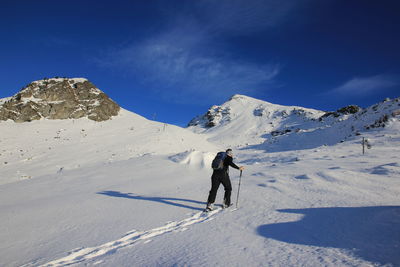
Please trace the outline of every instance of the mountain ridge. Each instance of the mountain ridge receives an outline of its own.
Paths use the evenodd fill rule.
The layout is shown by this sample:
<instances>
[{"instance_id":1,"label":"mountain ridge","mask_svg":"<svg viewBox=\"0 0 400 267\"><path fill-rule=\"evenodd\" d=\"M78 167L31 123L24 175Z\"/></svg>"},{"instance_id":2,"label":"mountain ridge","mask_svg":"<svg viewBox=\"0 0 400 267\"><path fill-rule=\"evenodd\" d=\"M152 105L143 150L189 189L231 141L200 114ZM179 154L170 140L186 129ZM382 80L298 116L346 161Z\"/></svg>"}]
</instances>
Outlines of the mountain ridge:
<instances>
[{"instance_id":1,"label":"mountain ridge","mask_svg":"<svg viewBox=\"0 0 400 267\"><path fill-rule=\"evenodd\" d=\"M243 97L237 97L226 107L229 112L219 119L218 125L206 129L198 127L198 135L187 129L146 119L135 113L122 109L113 119L97 122L88 118L56 120L39 119L24 124L11 121L0 121L0 213L2 217L0 252L1 264L7 266L67 266L74 264L89 266L130 266L134 265L157 266L183 265L194 266L262 266L266 265L289 266L378 266L399 265L398 248L400 244L399 234L400 208L398 196L400 192L400 124L399 99L387 100L365 109L349 108L330 113L312 112L282 108ZM206 204L212 170L210 162L222 145L230 147L236 143L234 163L245 167L243 174L233 168L230 173L233 189L232 196L239 208L233 212L217 210L215 216L201 212ZM372 150L363 154L358 133L372 142ZM222 202L223 192L219 191L216 205ZM345 143L336 143L351 134Z\"/></svg>"},{"instance_id":2,"label":"mountain ridge","mask_svg":"<svg viewBox=\"0 0 400 267\"><path fill-rule=\"evenodd\" d=\"M299 106L287 106L276 104L271 103L266 101L244 95L236 94L231 97L224 103L221 105L214 105L208 110L206 114L201 115L197 116L188 123L188 127L193 126L199 125L205 127L210 128L218 125L218 116L227 114L227 112L232 102L244 102L244 104L252 103L253 106L258 105L258 109L254 109L254 116L263 116L267 115L265 112L265 108L276 110L300 110L307 111L313 113L324 112L314 109L301 107Z\"/></svg>"},{"instance_id":3,"label":"mountain ridge","mask_svg":"<svg viewBox=\"0 0 400 267\"><path fill-rule=\"evenodd\" d=\"M206 135L210 141L222 144L227 147L251 147L266 150L270 152L312 148L324 145L332 145L356 136L371 129L383 127L388 123L399 120L400 108L400 98L388 99L364 109L354 105L350 105L333 112L328 112L294 106L288 106L278 105L243 95L235 95L220 106L214 105L204 114L196 117L189 122L188 128L194 132Z\"/></svg>"}]
</instances>

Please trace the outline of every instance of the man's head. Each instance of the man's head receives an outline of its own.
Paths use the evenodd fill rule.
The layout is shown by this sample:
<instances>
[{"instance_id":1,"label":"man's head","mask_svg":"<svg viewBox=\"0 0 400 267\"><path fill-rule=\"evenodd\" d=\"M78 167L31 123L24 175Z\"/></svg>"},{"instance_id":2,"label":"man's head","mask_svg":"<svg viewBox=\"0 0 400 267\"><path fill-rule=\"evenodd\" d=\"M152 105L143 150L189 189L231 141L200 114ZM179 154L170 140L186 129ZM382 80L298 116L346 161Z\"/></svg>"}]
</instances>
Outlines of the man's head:
<instances>
[{"instance_id":1,"label":"man's head","mask_svg":"<svg viewBox=\"0 0 400 267\"><path fill-rule=\"evenodd\" d=\"M228 156L233 157L233 154L232 149L227 149L226 152Z\"/></svg>"}]
</instances>

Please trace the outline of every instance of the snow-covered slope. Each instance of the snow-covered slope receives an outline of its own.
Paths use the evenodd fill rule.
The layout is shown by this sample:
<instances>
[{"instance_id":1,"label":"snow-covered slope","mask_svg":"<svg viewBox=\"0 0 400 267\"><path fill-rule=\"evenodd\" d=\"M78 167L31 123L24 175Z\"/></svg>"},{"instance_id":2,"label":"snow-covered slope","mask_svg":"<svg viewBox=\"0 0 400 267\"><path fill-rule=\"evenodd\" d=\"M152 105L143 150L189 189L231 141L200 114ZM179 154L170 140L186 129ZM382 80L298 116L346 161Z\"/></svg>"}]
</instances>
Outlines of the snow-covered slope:
<instances>
[{"instance_id":1,"label":"snow-covered slope","mask_svg":"<svg viewBox=\"0 0 400 267\"><path fill-rule=\"evenodd\" d=\"M324 112L274 105L242 96L236 96L225 115L216 108L214 128L205 129L199 124L189 128L202 133L198 134L186 129L147 120L123 109L113 120L97 122L84 118L73 120L39 120L28 123L0 122L0 266L336 266L400 266L400 133L400 121L397 112L398 100L389 100L351 115L340 113L323 116ZM239 209L217 210L207 214L202 213L210 186L210 161L217 151L233 144L241 147L234 150L236 164L246 166L241 181ZM239 178L239 171L230 170L233 188L232 200L236 203ZM334 133L348 138L342 143L334 142L329 146L320 146L322 140L334 137ZM361 137L368 138L373 147L362 154ZM304 151L294 144L294 140L306 140L310 145ZM217 203L222 203L223 193L222 187L217 194ZM275 147L275 153L267 153Z\"/></svg>"},{"instance_id":2,"label":"snow-covered slope","mask_svg":"<svg viewBox=\"0 0 400 267\"><path fill-rule=\"evenodd\" d=\"M304 127L292 130L284 134L275 136L272 134L266 135L266 140L263 144L255 147L260 149L264 149L269 152L316 148L325 145L333 145L351 139L358 139L362 136L370 131L375 131L383 128L390 123L398 123L400 116L400 98L388 99L365 109L360 109L356 112L352 114L334 113L327 113L318 120L318 124L308 127Z\"/></svg>"},{"instance_id":3,"label":"snow-covered slope","mask_svg":"<svg viewBox=\"0 0 400 267\"><path fill-rule=\"evenodd\" d=\"M0 185L0 219L2 223L0 230L0 262L3 266L230 266L398 266L400 262L398 251L400 239L400 124L392 121L384 129L364 134L375 145L362 156L359 139L313 150L292 151L269 154L249 149L237 152L236 162L246 166L242 180L238 210L232 212L228 210L206 215L201 214L209 188L209 171L205 169L194 169L189 165L177 164L178 158L154 154L111 161L99 158L97 162L74 169L67 168L57 174L53 166L43 165L49 174L32 179ZM78 150L62 150L65 155L58 160L67 165L73 156L85 161ZM231 171L235 201L238 182L238 172ZM141 147L141 139L130 139L129 145ZM109 154L114 148L116 143L108 143ZM220 189L217 200L221 202L223 193ZM82 150L90 148L82 142ZM0 176L5 177L2 167ZM21 169L24 163L18 162Z\"/></svg>"},{"instance_id":4,"label":"snow-covered slope","mask_svg":"<svg viewBox=\"0 0 400 267\"><path fill-rule=\"evenodd\" d=\"M189 129L197 133L201 133L208 136L209 140L228 147L232 146L242 146L248 144L259 144L265 140L264 135L283 129L289 128L294 129L303 127L308 128L313 127L318 124L316 120L325 113L321 111L291 106L283 106L270 103L243 95L235 95L220 106L212 106L207 113L192 120L189 124Z\"/></svg>"},{"instance_id":5,"label":"snow-covered slope","mask_svg":"<svg viewBox=\"0 0 400 267\"><path fill-rule=\"evenodd\" d=\"M382 128L389 120L397 120L400 116L400 98L394 99L389 99L365 109L354 106L346 107L335 112L325 112L298 107L282 106L240 95L236 95L221 106L213 106L205 115L197 117L190 122L188 128L194 132L206 135L209 140L227 147L251 147L265 150L268 152L285 151L314 148L324 145L333 145L376 128Z\"/></svg>"},{"instance_id":6,"label":"snow-covered slope","mask_svg":"<svg viewBox=\"0 0 400 267\"><path fill-rule=\"evenodd\" d=\"M102 164L139 157L146 155L172 155L184 152L188 154L197 153L197 157L206 157L207 165L209 160L206 154L211 151L218 151L217 147L206 141L204 137L195 134L186 129L171 125L150 121L138 115L122 109L118 115L111 120L102 122L97 122L84 118L73 120L40 120L27 123L15 123L11 121L0 122L0 159L1 169L0 184L32 178L48 174L56 174L67 170L78 169L84 166L102 163ZM191 165L197 163L191 161Z\"/></svg>"}]
</instances>

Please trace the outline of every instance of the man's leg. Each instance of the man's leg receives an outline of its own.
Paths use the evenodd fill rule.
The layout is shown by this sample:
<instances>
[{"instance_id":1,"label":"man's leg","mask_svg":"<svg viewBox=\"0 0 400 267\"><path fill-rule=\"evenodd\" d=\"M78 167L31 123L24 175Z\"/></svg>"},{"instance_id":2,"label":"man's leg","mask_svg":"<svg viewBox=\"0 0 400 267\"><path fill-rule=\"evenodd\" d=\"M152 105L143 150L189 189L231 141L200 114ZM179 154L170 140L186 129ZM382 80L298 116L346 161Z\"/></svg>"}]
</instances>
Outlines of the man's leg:
<instances>
[{"instance_id":1,"label":"man's leg","mask_svg":"<svg viewBox=\"0 0 400 267\"><path fill-rule=\"evenodd\" d=\"M207 205L212 204L215 202L216 197L218 189L220 184L220 180L217 176L213 174L211 178L212 184L211 189L209 193L207 204Z\"/></svg>"},{"instance_id":2,"label":"man's leg","mask_svg":"<svg viewBox=\"0 0 400 267\"><path fill-rule=\"evenodd\" d=\"M228 175L224 175L226 176L221 181L223 185L225 190L224 199L224 205L229 206L231 205L231 197L232 187L230 179Z\"/></svg>"}]
</instances>

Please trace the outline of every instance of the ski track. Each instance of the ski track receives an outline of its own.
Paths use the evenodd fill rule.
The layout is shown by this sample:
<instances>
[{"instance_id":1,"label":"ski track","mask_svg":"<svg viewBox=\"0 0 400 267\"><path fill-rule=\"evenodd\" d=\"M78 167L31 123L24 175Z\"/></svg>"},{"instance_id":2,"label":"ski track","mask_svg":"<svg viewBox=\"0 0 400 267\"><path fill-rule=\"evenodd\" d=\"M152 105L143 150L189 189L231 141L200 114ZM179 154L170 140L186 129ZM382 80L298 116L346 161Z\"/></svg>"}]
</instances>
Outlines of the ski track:
<instances>
[{"instance_id":1,"label":"ski track","mask_svg":"<svg viewBox=\"0 0 400 267\"><path fill-rule=\"evenodd\" d=\"M177 222L169 222L164 226L145 231L138 231L134 230L129 232L124 236L117 240L108 242L104 244L95 247L81 248L76 249L70 252L68 256L58 259L52 261L38 266L43 267L51 267L68 266L74 264L81 263L90 260L92 260L97 257L115 253L118 249L126 248L135 244L140 241L145 240L144 242L150 242L151 238L172 232L181 232L186 231L188 226L199 223L212 220L212 216L222 211L222 208L218 208L214 210L206 213L202 212L199 212L188 218ZM38 265L34 263L29 263L22 267L34 266Z\"/></svg>"}]
</instances>

